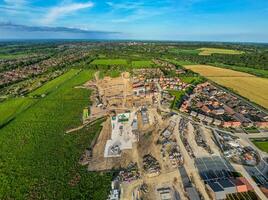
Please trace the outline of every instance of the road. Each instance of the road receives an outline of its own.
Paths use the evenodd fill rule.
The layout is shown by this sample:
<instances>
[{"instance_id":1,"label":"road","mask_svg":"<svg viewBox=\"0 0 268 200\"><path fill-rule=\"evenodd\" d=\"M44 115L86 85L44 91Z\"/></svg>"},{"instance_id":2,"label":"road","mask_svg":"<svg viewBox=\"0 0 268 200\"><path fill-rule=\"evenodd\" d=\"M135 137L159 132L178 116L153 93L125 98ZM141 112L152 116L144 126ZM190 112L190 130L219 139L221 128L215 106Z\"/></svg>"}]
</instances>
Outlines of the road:
<instances>
[{"instance_id":1,"label":"road","mask_svg":"<svg viewBox=\"0 0 268 200\"><path fill-rule=\"evenodd\" d=\"M200 178L196 168L195 169L194 160L190 158L190 157L181 140L179 135L180 135L178 128L178 122L174 130L174 132L177 142L180 148L180 150L183 156L184 160L184 166L189 176L192 176L194 180L196 188L201 192L205 200L210 199L207 193L204 185ZM176 119L179 120L179 119L180 118Z\"/></svg>"}]
</instances>

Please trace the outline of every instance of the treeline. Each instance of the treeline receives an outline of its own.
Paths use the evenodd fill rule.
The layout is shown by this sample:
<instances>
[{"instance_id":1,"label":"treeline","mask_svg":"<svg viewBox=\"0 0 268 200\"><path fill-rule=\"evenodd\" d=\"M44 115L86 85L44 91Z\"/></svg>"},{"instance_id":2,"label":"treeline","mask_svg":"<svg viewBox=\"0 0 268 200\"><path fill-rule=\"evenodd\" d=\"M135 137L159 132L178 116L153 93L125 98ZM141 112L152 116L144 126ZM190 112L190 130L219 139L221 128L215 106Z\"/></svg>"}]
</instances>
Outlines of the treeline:
<instances>
[{"instance_id":1,"label":"treeline","mask_svg":"<svg viewBox=\"0 0 268 200\"><path fill-rule=\"evenodd\" d=\"M187 61L194 63L202 64L217 63L221 63L227 65L232 65L241 67L245 67L259 69L268 70L268 51L262 51L264 52L246 53L239 55L219 54L213 54L209 56L195 55L190 54L176 53L175 58L176 56L176 60Z\"/></svg>"}]
</instances>

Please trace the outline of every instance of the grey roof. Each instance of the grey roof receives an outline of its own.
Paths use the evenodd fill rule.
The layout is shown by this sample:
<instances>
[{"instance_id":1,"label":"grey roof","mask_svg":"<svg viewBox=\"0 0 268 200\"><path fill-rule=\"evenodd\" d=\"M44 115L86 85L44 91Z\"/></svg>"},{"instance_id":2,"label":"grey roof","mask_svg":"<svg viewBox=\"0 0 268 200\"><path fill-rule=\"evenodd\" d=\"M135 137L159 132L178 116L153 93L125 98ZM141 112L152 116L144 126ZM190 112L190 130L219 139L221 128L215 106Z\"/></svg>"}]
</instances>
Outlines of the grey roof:
<instances>
[{"instance_id":1,"label":"grey roof","mask_svg":"<svg viewBox=\"0 0 268 200\"><path fill-rule=\"evenodd\" d=\"M200 200L200 198L197 191L194 187L189 187L185 189L187 193L190 200Z\"/></svg>"},{"instance_id":2,"label":"grey roof","mask_svg":"<svg viewBox=\"0 0 268 200\"><path fill-rule=\"evenodd\" d=\"M208 184L213 191L215 192L219 192L224 191L223 188L218 184L220 183L214 182L208 182Z\"/></svg>"},{"instance_id":3,"label":"grey roof","mask_svg":"<svg viewBox=\"0 0 268 200\"><path fill-rule=\"evenodd\" d=\"M227 179L222 179L224 180L219 180L218 183L224 188L235 187L235 186L232 182Z\"/></svg>"}]
</instances>

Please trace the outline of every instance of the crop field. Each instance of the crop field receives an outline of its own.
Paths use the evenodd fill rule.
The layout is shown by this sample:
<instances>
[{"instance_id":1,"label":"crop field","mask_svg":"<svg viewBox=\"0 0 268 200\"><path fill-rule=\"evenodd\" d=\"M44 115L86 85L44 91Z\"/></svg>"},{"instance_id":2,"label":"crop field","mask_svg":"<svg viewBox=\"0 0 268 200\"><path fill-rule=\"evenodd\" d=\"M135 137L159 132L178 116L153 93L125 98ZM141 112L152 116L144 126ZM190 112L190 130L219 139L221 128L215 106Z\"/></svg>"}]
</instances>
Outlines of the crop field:
<instances>
[{"instance_id":1,"label":"crop field","mask_svg":"<svg viewBox=\"0 0 268 200\"><path fill-rule=\"evenodd\" d=\"M254 144L256 146L261 150L268 153L268 138L261 140L259 139L258 141L257 139L252 141Z\"/></svg>"},{"instance_id":2,"label":"crop field","mask_svg":"<svg viewBox=\"0 0 268 200\"><path fill-rule=\"evenodd\" d=\"M127 60L123 59L97 59L95 60L89 64L98 65L125 65L129 64L127 62Z\"/></svg>"},{"instance_id":3,"label":"crop field","mask_svg":"<svg viewBox=\"0 0 268 200\"><path fill-rule=\"evenodd\" d=\"M50 93L44 98L36 99L37 102L28 109L19 114L16 118L4 127L0 129L0 155L1 159L0 178L0 199L101 199L106 199L110 187L111 173L88 173L85 168L80 166L78 162L80 155L94 137L101 129L101 121L79 131L74 134L66 134L65 130L81 125L82 109L89 104L89 100L90 91L85 89L78 89L73 87L81 84L93 77L93 71L85 70L62 84L55 90Z\"/></svg>"},{"instance_id":4,"label":"crop field","mask_svg":"<svg viewBox=\"0 0 268 200\"><path fill-rule=\"evenodd\" d=\"M1 112L0 117L0 127L7 122L15 117L24 110L28 108L35 100L33 99L28 98L24 97L19 97L21 98L17 98L9 99L5 101L0 103L0 108Z\"/></svg>"},{"instance_id":5,"label":"crop field","mask_svg":"<svg viewBox=\"0 0 268 200\"><path fill-rule=\"evenodd\" d=\"M190 54L197 55L201 52L203 51L201 50L196 49L198 50L195 49L182 49L172 48L174 49L170 49L169 52L173 53L184 54Z\"/></svg>"},{"instance_id":6,"label":"crop field","mask_svg":"<svg viewBox=\"0 0 268 200\"><path fill-rule=\"evenodd\" d=\"M142 60L140 61L132 61L132 67L137 68L142 67L140 68L147 67L151 67L153 64L153 62L149 60Z\"/></svg>"},{"instance_id":7,"label":"crop field","mask_svg":"<svg viewBox=\"0 0 268 200\"><path fill-rule=\"evenodd\" d=\"M256 103L268 109L268 79L264 78L260 78L250 74L242 72L235 71L233 70L220 68L207 65L186 65L185 68L189 69L217 83L218 84L231 89L235 92L251 101Z\"/></svg>"},{"instance_id":8,"label":"crop field","mask_svg":"<svg viewBox=\"0 0 268 200\"><path fill-rule=\"evenodd\" d=\"M70 70L64 74L56 78L55 79L48 82L41 87L32 92L30 95L31 96L46 94L50 92L58 87L66 81L70 79L74 76L78 74L79 72L80 71L76 69L72 69Z\"/></svg>"},{"instance_id":9,"label":"crop field","mask_svg":"<svg viewBox=\"0 0 268 200\"><path fill-rule=\"evenodd\" d=\"M205 56L213 54L228 54L233 55L240 54L244 53L241 51L228 49L212 48L201 48L196 50L201 51L199 54L200 55L205 55Z\"/></svg>"},{"instance_id":10,"label":"crop field","mask_svg":"<svg viewBox=\"0 0 268 200\"><path fill-rule=\"evenodd\" d=\"M3 59L13 59L22 58L30 55L26 53L9 54L1 54L0 52L0 60Z\"/></svg>"},{"instance_id":11,"label":"crop field","mask_svg":"<svg viewBox=\"0 0 268 200\"><path fill-rule=\"evenodd\" d=\"M244 67L229 65L227 65L219 63L213 63L215 64L211 64L216 66L218 67L230 69L237 71L239 71L251 74L259 77L268 78L268 70L263 69L259 69L248 67Z\"/></svg>"}]
</instances>

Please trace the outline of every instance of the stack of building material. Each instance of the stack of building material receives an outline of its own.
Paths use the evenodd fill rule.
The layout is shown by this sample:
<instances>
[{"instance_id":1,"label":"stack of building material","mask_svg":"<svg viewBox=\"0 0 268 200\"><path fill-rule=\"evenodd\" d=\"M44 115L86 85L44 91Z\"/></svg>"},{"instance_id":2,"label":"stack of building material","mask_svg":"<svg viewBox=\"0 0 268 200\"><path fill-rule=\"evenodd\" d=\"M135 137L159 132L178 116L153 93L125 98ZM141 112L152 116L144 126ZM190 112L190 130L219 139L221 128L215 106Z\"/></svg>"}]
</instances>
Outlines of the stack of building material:
<instances>
[{"instance_id":1,"label":"stack of building material","mask_svg":"<svg viewBox=\"0 0 268 200\"><path fill-rule=\"evenodd\" d=\"M172 146L174 147L170 150L169 154L169 158L173 167L175 168L182 165L184 161L183 158L183 157L179 150L178 146Z\"/></svg>"},{"instance_id":2,"label":"stack of building material","mask_svg":"<svg viewBox=\"0 0 268 200\"><path fill-rule=\"evenodd\" d=\"M160 173L160 168L161 170L159 163L152 155L148 154L144 156L143 157L143 167L146 173L150 174L151 175L159 175Z\"/></svg>"},{"instance_id":3,"label":"stack of building material","mask_svg":"<svg viewBox=\"0 0 268 200\"><path fill-rule=\"evenodd\" d=\"M119 173L119 180L122 182L130 182L134 180L136 180L140 178L140 174L138 168L137 163L135 163L131 162L126 169L121 170Z\"/></svg>"},{"instance_id":4,"label":"stack of building material","mask_svg":"<svg viewBox=\"0 0 268 200\"><path fill-rule=\"evenodd\" d=\"M195 131L194 130L195 136L195 140L198 146L203 147L207 152L211 154L213 153L211 149L208 145L200 128L196 125L194 125Z\"/></svg>"}]
</instances>

